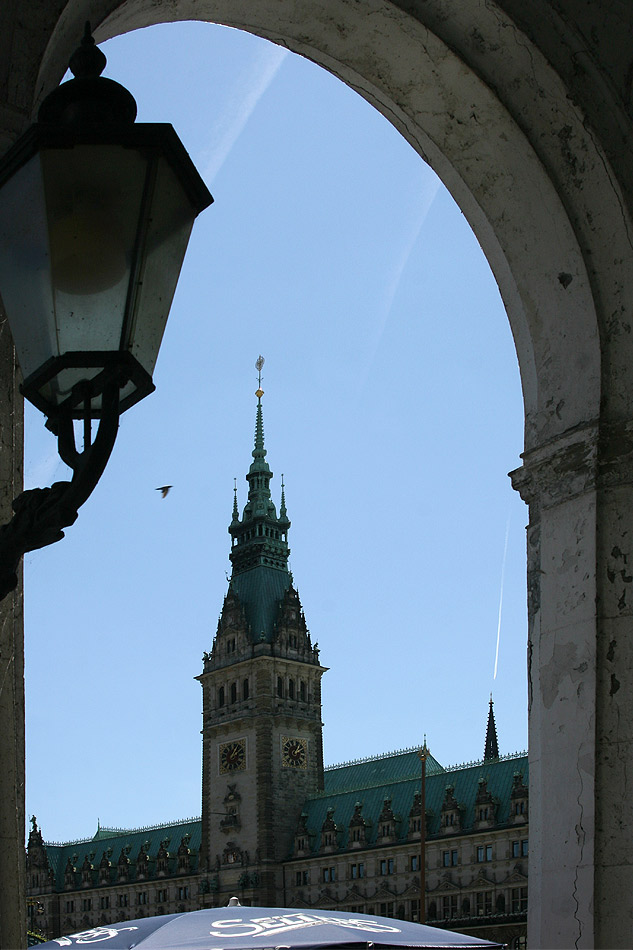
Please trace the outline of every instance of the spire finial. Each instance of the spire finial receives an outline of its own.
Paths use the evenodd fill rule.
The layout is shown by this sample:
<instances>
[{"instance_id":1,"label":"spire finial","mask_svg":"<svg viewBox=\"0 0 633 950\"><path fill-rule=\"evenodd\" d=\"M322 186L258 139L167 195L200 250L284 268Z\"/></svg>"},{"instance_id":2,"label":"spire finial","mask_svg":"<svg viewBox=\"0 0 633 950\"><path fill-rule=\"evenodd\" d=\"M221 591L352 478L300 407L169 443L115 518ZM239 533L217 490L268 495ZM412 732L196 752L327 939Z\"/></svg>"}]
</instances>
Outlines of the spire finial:
<instances>
[{"instance_id":1,"label":"spire finial","mask_svg":"<svg viewBox=\"0 0 633 950\"><path fill-rule=\"evenodd\" d=\"M258 372L258 388L255 394L258 398L259 402L264 393L261 387L261 371L265 361L261 353L256 361L255 366Z\"/></svg>"}]
</instances>

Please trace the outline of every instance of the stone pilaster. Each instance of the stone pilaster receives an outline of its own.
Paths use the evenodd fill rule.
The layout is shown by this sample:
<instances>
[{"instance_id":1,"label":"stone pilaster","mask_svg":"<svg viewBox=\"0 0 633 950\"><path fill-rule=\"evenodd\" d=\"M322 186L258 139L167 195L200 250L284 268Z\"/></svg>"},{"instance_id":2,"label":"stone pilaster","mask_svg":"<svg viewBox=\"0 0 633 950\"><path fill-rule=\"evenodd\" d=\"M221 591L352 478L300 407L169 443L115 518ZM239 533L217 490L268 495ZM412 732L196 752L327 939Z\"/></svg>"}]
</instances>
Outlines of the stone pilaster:
<instances>
[{"instance_id":1,"label":"stone pilaster","mask_svg":"<svg viewBox=\"0 0 633 950\"><path fill-rule=\"evenodd\" d=\"M531 508L527 536L528 564L528 646L530 773L530 873L529 930L533 944L544 947L630 947L633 920L631 911L633 803L627 787L626 767L631 758L633 711L633 632L631 618L633 573L629 573L633 550L633 480L631 427L586 425L525 454L523 468L511 473L513 484Z\"/></svg>"}]
</instances>

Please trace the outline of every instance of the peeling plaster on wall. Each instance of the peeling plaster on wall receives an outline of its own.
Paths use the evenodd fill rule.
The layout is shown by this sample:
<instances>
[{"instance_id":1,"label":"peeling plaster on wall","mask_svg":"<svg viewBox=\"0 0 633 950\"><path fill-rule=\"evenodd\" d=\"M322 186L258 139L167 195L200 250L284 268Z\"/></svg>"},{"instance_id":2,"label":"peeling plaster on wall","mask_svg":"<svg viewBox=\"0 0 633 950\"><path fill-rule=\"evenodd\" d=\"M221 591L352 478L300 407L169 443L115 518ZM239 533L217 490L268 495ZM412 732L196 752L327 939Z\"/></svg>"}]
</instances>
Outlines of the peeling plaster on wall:
<instances>
[{"instance_id":1,"label":"peeling plaster on wall","mask_svg":"<svg viewBox=\"0 0 633 950\"><path fill-rule=\"evenodd\" d=\"M570 695L563 695L563 682L569 677L573 680L571 672L577 662L577 649L574 643L568 643L555 645L550 659L547 664L541 667L541 694L544 706L548 709L552 707L555 701L568 701Z\"/></svg>"}]
</instances>

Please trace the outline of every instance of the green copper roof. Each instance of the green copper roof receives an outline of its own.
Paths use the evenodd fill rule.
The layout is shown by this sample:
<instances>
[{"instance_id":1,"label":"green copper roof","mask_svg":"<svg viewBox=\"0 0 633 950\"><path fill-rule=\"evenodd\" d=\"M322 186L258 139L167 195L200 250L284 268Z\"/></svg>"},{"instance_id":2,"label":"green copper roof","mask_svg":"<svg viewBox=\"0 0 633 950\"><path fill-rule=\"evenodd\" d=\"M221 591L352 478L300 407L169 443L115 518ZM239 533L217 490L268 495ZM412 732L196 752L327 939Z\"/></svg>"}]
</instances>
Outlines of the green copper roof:
<instances>
[{"instance_id":1,"label":"green copper roof","mask_svg":"<svg viewBox=\"0 0 633 950\"><path fill-rule=\"evenodd\" d=\"M289 549L287 535L290 524L286 510L283 480L279 518L271 496L270 483L273 475L267 462L264 438L261 380L261 365L260 372L257 402L253 459L246 477L249 486L248 499L240 520L236 488L233 503L232 519L228 530L232 538L230 557L232 568L231 586L244 607L253 641L271 642L274 637L274 625L279 603L291 582L288 566Z\"/></svg>"},{"instance_id":2,"label":"green copper roof","mask_svg":"<svg viewBox=\"0 0 633 950\"><path fill-rule=\"evenodd\" d=\"M398 840L405 841L408 834L408 822L415 795L421 790L421 769L417 751L413 750L327 769L325 773L324 792L306 801L303 807L313 852L319 851L321 828L330 808L338 833L338 845L341 850L348 847L349 823L359 802L362 806L361 814L367 823L366 842L369 846L376 844L379 817L386 799L390 799L391 807L397 818L396 831ZM442 802L448 785L454 786L454 794L460 806L463 832L471 831L475 817L475 802L481 777L487 780L487 788L497 803L496 825L507 823L510 814L511 794L515 772L521 773L524 784L528 783L528 755L516 755L453 769L443 769L431 755L427 760L426 805L429 835L439 833Z\"/></svg>"},{"instance_id":3,"label":"green copper roof","mask_svg":"<svg viewBox=\"0 0 633 950\"><path fill-rule=\"evenodd\" d=\"M290 574L286 571L261 566L240 574L232 578L232 588L244 607L250 628L250 634L254 642L262 641L269 642L273 639L275 621L277 616L278 606L291 581Z\"/></svg>"},{"instance_id":4,"label":"green copper roof","mask_svg":"<svg viewBox=\"0 0 633 950\"><path fill-rule=\"evenodd\" d=\"M93 838L63 843L45 843L48 859L55 876L55 886L57 890L64 890L64 877L69 858L76 871L75 875L76 887L81 887L81 870L86 858L92 866L93 884L97 886L100 862L105 854L111 866L110 871L111 883L117 883L117 864L123 849L129 860L129 881L136 880L136 861L142 845L150 860L148 868L153 876L157 855L162 842L168 852L170 873L176 873L178 849L184 837L190 852L190 867L193 872L197 869L201 837L201 818L192 819L136 829L111 829L99 827Z\"/></svg>"},{"instance_id":5,"label":"green copper roof","mask_svg":"<svg viewBox=\"0 0 633 950\"><path fill-rule=\"evenodd\" d=\"M421 762L417 749L410 749L326 768L324 776L324 790L328 794L357 789L363 789L409 778L419 779L421 772ZM432 755L428 755L426 763L426 775L443 772L443 768Z\"/></svg>"}]
</instances>

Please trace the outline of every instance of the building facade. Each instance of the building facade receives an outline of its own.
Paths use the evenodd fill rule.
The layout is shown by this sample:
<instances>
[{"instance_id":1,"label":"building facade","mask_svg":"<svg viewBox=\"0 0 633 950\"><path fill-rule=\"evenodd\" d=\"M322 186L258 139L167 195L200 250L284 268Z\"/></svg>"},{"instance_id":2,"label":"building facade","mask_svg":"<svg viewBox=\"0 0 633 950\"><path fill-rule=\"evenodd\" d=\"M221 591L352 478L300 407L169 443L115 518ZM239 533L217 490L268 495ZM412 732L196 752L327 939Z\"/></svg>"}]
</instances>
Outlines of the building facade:
<instances>
[{"instance_id":1,"label":"building facade","mask_svg":"<svg viewBox=\"0 0 633 950\"><path fill-rule=\"evenodd\" d=\"M425 862L425 916L428 923L506 941L511 947L525 946L527 899L528 814L528 764L526 755L500 756L491 699L482 761L446 769L430 755L426 759L425 816L421 804L421 761L415 748L324 769L321 712L321 678L325 671L311 637L288 564L288 518L282 481L279 514L272 499L264 438L261 392L258 388L253 460L247 473L248 499L240 518L236 490L230 527L232 573L211 650L204 654L200 680L203 698L202 817L139 829L98 828L93 838L58 844L46 843L34 817L26 854L30 928L51 937L97 927L118 920L225 905L234 894L245 904L343 910L420 920L421 860Z\"/></svg>"}]
</instances>

